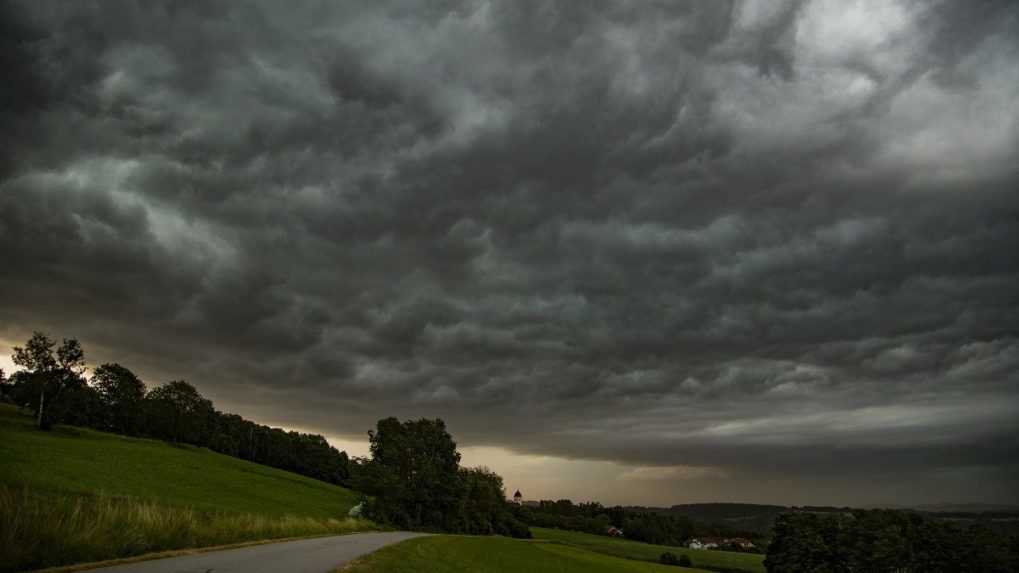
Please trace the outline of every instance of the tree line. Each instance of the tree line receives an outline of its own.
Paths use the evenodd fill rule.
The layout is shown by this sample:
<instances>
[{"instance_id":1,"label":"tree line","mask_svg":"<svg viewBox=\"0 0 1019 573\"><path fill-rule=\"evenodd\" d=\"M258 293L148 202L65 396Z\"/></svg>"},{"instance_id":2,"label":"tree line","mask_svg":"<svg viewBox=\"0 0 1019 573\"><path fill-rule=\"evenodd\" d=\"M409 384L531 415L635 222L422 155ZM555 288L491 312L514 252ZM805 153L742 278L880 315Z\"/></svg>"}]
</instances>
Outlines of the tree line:
<instances>
[{"instance_id":1,"label":"tree line","mask_svg":"<svg viewBox=\"0 0 1019 573\"><path fill-rule=\"evenodd\" d=\"M192 385L182 380L171 381L150 390L131 370L117 363L106 363L95 368L90 378L86 378L85 357L81 346L76 339L64 339L59 345L43 333L35 333L23 347L14 347L13 362L22 369L4 380L0 375L0 390L7 399L33 412L39 428L46 430L60 423L86 427L133 436L142 436L207 448L224 454L336 484L349 485L351 463L346 453L331 446L323 436L283 430L255 423L238 415L220 411Z\"/></svg>"},{"instance_id":2,"label":"tree line","mask_svg":"<svg viewBox=\"0 0 1019 573\"><path fill-rule=\"evenodd\" d=\"M754 533L735 530L724 526L696 521L684 516L619 506L607 507L597 502L575 503L568 499L555 500L542 500L536 505L515 507L515 514L521 521L532 526L577 531L602 535L606 535L609 527L622 529L627 539L661 545L686 546L692 538L700 536L745 537L760 541L760 536ZM730 550L744 550L734 547Z\"/></svg>"},{"instance_id":3,"label":"tree line","mask_svg":"<svg viewBox=\"0 0 1019 573\"><path fill-rule=\"evenodd\" d=\"M949 521L935 519L915 513L889 510L852 510L835 514L820 514L804 512L789 513L778 516L764 565L769 572L794 573L847 573L863 571L879 573L1001 573L1019 571L1019 537L1000 534L980 525L963 526Z\"/></svg>"},{"instance_id":4,"label":"tree line","mask_svg":"<svg viewBox=\"0 0 1019 573\"><path fill-rule=\"evenodd\" d=\"M117 363L102 364L87 378L84 353L77 339L64 339L59 345L43 333L35 333L24 346L14 348L13 363L23 368L6 379L0 370L0 396L34 413L39 429L48 430L57 424L77 425L133 436L143 436L208 448L217 452L362 491L363 515L378 522L408 529L487 535L494 534L530 538L528 526L515 517L506 500L502 477L486 468L467 468L460 465L461 456L442 419L405 421L389 418L379 420L375 430L369 432L371 457L351 459L330 445L324 437L260 425L235 414L221 412L192 385L178 379L150 389L129 369Z\"/></svg>"}]
</instances>

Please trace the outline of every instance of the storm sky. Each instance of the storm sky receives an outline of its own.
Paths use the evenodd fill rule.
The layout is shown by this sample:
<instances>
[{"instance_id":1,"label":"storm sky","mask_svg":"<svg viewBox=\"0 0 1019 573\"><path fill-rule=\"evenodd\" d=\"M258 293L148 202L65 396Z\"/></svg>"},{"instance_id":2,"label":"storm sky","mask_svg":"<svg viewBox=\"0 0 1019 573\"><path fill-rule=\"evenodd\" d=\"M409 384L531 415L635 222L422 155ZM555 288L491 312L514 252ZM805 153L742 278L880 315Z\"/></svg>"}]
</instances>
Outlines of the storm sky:
<instances>
[{"instance_id":1,"label":"storm sky","mask_svg":"<svg viewBox=\"0 0 1019 573\"><path fill-rule=\"evenodd\" d=\"M1019 503L1019 5L1013 1L758 1L190 2L30 1L3 4L0 40L4 76L0 114L0 362L34 330L81 339L91 364L115 360L138 372L150 386L182 377L224 409L262 422L326 434L341 446L363 454L364 434L380 417L443 417L471 464L488 464L528 498L554 497L662 505L694 501L848 504Z\"/></svg>"}]
</instances>

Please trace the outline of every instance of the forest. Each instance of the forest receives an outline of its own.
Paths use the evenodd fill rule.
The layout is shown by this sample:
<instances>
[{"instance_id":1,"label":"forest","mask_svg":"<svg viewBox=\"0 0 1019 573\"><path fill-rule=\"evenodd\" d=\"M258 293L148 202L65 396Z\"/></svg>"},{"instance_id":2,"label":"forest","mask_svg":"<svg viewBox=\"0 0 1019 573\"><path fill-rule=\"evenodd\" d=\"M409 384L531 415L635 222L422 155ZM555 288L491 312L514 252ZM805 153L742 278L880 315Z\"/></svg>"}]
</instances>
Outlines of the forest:
<instances>
[{"instance_id":1,"label":"forest","mask_svg":"<svg viewBox=\"0 0 1019 573\"><path fill-rule=\"evenodd\" d=\"M873 510L851 510L839 513L790 512L776 518L772 541L764 564L769 572L782 573L847 573L863 571L909 573L1002 573L1019 571L1019 537L1000 534L980 525L960 525L950 521L934 519L916 512L877 509Z\"/></svg>"}]
</instances>

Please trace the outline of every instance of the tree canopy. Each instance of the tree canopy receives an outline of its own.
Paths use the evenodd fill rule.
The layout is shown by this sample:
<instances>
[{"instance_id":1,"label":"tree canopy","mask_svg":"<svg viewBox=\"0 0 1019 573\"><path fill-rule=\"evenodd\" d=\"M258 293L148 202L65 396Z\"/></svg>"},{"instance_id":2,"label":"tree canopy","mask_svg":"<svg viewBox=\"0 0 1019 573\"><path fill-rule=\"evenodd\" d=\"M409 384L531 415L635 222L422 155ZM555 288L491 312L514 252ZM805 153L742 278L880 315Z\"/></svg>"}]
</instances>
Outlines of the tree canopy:
<instances>
[{"instance_id":1,"label":"tree canopy","mask_svg":"<svg viewBox=\"0 0 1019 573\"><path fill-rule=\"evenodd\" d=\"M859 571L909 573L947 573L951 572L1004 573L1019 570L1019 549L1005 537L978 525L963 527L954 523L934 519L912 512L885 510L853 510L841 513L823 515L807 512L788 513L778 517L774 529L774 536L764 563L769 572L794 573L849 573Z\"/></svg>"},{"instance_id":2,"label":"tree canopy","mask_svg":"<svg viewBox=\"0 0 1019 573\"><path fill-rule=\"evenodd\" d=\"M463 468L459 465L461 458L454 441L441 419L423 419L401 422L395 418L380 419L375 430L369 432L371 457L360 466L355 484L370 497L367 503L366 514L373 519L403 528L428 529L477 534L502 534L529 538L530 532L525 525L513 517L506 499L502 478L486 468Z\"/></svg>"}]
</instances>

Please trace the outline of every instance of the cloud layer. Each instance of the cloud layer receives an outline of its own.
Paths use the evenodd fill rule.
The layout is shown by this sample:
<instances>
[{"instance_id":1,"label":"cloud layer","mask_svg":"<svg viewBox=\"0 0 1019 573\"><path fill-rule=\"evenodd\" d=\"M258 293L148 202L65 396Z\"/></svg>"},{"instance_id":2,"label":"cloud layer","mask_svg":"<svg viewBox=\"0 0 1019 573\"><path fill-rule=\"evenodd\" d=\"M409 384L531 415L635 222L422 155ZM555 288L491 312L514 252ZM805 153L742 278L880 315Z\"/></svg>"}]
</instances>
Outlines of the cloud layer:
<instances>
[{"instance_id":1,"label":"cloud layer","mask_svg":"<svg viewBox=\"0 0 1019 573\"><path fill-rule=\"evenodd\" d=\"M3 8L0 39L8 83L0 116L0 336L12 344L34 329L81 338L94 357L120 360L157 383L170 376L188 378L228 410L337 435L359 435L381 416L443 416L464 444L509 448L522 453L627 463L639 481L733 480L713 495L739 499L767 480L862 504L908 486L914 500L1019 501L1019 287L1019 11L1013 2L815 1L778 2L354 2L287 5L277 2L15 2Z\"/></svg>"}]
</instances>

